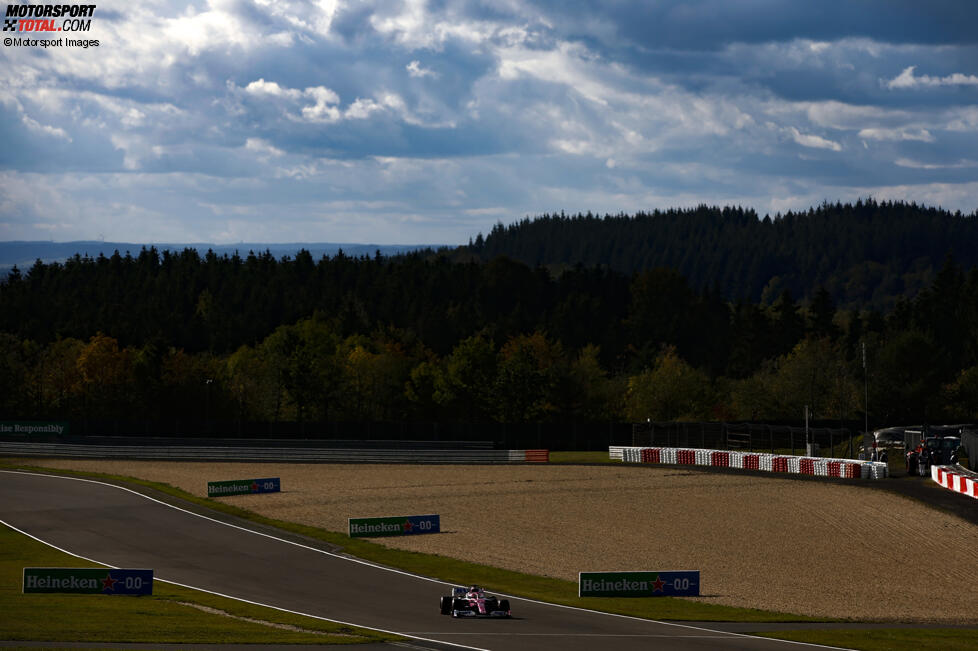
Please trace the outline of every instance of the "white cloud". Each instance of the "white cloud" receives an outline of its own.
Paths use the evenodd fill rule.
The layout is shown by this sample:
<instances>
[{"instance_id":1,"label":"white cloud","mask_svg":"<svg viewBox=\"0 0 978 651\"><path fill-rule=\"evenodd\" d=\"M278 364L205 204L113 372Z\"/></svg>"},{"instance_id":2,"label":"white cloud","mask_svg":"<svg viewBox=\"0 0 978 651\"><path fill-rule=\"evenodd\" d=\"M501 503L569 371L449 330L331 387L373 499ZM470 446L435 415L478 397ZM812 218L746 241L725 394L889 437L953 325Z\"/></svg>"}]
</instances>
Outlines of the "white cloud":
<instances>
[{"instance_id":1,"label":"white cloud","mask_svg":"<svg viewBox=\"0 0 978 651\"><path fill-rule=\"evenodd\" d=\"M248 84L242 90L249 95L280 98L293 104L293 109L286 108L284 116L293 121L327 124L336 123L346 120L365 120L381 113L388 113L408 124L430 128L453 128L457 125L454 120L429 120L411 109L400 94L387 90L381 90L375 93L373 97L358 97L343 110L340 96L330 88L323 86L308 87L302 90L284 87L273 81L267 81L262 78ZM230 80L227 85L233 93L237 88ZM303 101L307 102L305 106L297 106Z\"/></svg>"},{"instance_id":2,"label":"white cloud","mask_svg":"<svg viewBox=\"0 0 978 651\"><path fill-rule=\"evenodd\" d=\"M62 139L70 143L72 139L64 129L43 124L27 115L22 115L21 119L25 126L32 130L39 132L46 135Z\"/></svg>"},{"instance_id":3,"label":"white cloud","mask_svg":"<svg viewBox=\"0 0 978 651\"><path fill-rule=\"evenodd\" d=\"M935 77L927 75L915 76L914 71L917 66L911 66L906 68L896 77L885 83L886 87L892 89L904 89L924 87L950 86L961 85L978 85L978 76L956 73L942 77Z\"/></svg>"},{"instance_id":4,"label":"white cloud","mask_svg":"<svg viewBox=\"0 0 978 651\"><path fill-rule=\"evenodd\" d=\"M609 146L598 143L592 140L582 139L575 140L558 138L553 140L550 144L556 149L565 153L573 155L588 155L600 158L606 158L613 150Z\"/></svg>"},{"instance_id":5,"label":"white cloud","mask_svg":"<svg viewBox=\"0 0 978 651\"><path fill-rule=\"evenodd\" d=\"M441 13L429 12L426 0L405 0L401 5L400 13L383 16L378 13L372 15L369 21L374 30L383 35L394 38L396 43L411 50L424 49L441 50L447 41L456 40L469 44L483 43L494 36L501 26L489 21L473 20L466 17L463 12L449 10ZM385 8L396 3L380 3Z\"/></svg>"},{"instance_id":6,"label":"white cloud","mask_svg":"<svg viewBox=\"0 0 978 651\"><path fill-rule=\"evenodd\" d=\"M573 89L582 96L602 106L609 104L609 98L622 95L599 76L600 66L593 65L594 58L584 46L567 42L562 42L551 50L520 47L510 47L500 48L496 51L499 61L497 74L503 80L516 80L523 76L528 76L547 83L559 83Z\"/></svg>"},{"instance_id":7,"label":"white cloud","mask_svg":"<svg viewBox=\"0 0 978 651\"><path fill-rule=\"evenodd\" d=\"M251 82L244 88L245 92L255 95L268 95L293 99L299 98L302 94L298 89L285 88L273 81L266 81L263 77L258 80Z\"/></svg>"},{"instance_id":8,"label":"white cloud","mask_svg":"<svg viewBox=\"0 0 978 651\"><path fill-rule=\"evenodd\" d=\"M815 125L825 128L842 130L859 128L869 122L893 121L905 122L911 119L911 114L903 110L886 108L873 105L856 105L833 100L826 101L779 103L780 113L787 114L801 112Z\"/></svg>"},{"instance_id":9,"label":"white cloud","mask_svg":"<svg viewBox=\"0 0 978 651\"><path fill-rule=\"evenodd\" d=\"M248 84L243 90L250 95L280 98L294 102L298 102L304 99L311 100L313 104L300 107L301 118L295 115L289 114L292 119L323 123L336 122L343 116L337 106L340 102L340 97L335 91L324 86L318 86L308 87L302 90L294 88L283 87L276 82L261 78ZM234 85L229 82L229 86L233 91Z\"/></svg>"},{"instance_id":10,"label":"white cloud","mask_svg":"<svg viewBox=\"0 0 978 651\"><path fill-rule=\"evenodd\" d=\"M372 99L357 98L347 109L344 114L346 118L353 119L366 119L375 113L384 110L383 106Z\"/></svg>"},{"instance_id":11,"label":"white cloud","mask_svg":"<svg viewBox=\"0 0 978 651\"><path fill-rule=\"evenodd\" d=\"M259 154L268 155L275 157L283 156L285 152L273 146L265 140L258 138L246 138L245 149Z\"/></svg>"},{"instance_id":12,"label":"white cloud","mask_svg":"<svg viewBox=\"0 0 978 651\"><path fill-rule=\"evenodd\" d=\"M796 143L805 147L821 149L825 149L838 152L842 150L842 146L838 143L821 137L816 135L801 133L796 127L789 127L788 131L792 138Z\"/></svg>"},{"instance_id":13,"label":"white cloud","mask_svg":"<svg viewBox=\"0 0 978 651\"><path fill-rule=\"evenodd\" d=\"M916 169L938 170L945 169L954 169L969 168L978 166L978 162L966 159L961 159L954 163L925 163L902 157L894 161L898 166Z\"/></svg>"},{"instance_id":14,"label":"white cloud","mask_svg":"<svg viewBox=\"0 0 978 651\"><path fill-rule=\"evenodd\" d=\"M422 122L411 113L402 97L396 93L390 92L380 92L377 98L357 98L343 113L344 119L369 119L372 115L382 112L388 112L399 117L407 123L422 126Z\"/></svg>"},{"instance_id":15,"label":"white cloud","mask_svg":"<svg viewBox=\"0 0 978 651\"><path fill-rule=\"evenodd\" d=\"M314 0L310 2L303 0L252 0L260 7L262 12L288 23L292 28L315 36L324 37L330 36L331 27L339 8L339 0ZM293 37L291 33L285 32L280 38L288 37L291 42Z\"/></svg>"},{"instance_id":16,"label":"white cloud","mask_svg":"<svg viewBox=\"0 0 978 651\"><path fill-rule=\"evenodd\" d=\"M427 77L438 78L439 74L430 69L423 68L419 60L413 60L405 67L411 77L416 78L422 78Z\"/></svg>"},{"instance_id":17,"label":"white cloud","mask_svg":"<svg viewBox=\"0 0 978 651\"><path fill-rule=\"evenodd\" d=\"M965 132L971 132L978 131L978 106L969 106L953 109L949 112L948 121L945 128L950 131Z\"/></svg>"},{"instance_id":18,"label":"white cloud","mask_svg":"<svg viewBox=\"0 0 978 651\"><path fill-rule=\"evenodd\" d=\"M303 107L301 111L304 118L313 122L334 122L340 119L340 111L335 105L339 103L339 97L335 92L328 88L321 86L305 88L304 94L309 97L315 100L315 104Z\"/></svg>"},{"instance_id":19,"label":"white cloud","mask_svg":"<svg viewBox=\"0 0 978 651\"><path fill-rule=\"evenodd\" d=\"M859 137L870 140L887 141L911 141L934 142L935 138L928 130L922 128L913 130L905 128L896 128L892 129L878 128L865 128L858 132Z\"/></svg>"},{"instance_id":20,"label":"white cloud","mask_svg":"<svg viewBox=\"0 0 978 651\"><path fill-rule=\"evenodd\" d=\"M171 45L180 44L184 46L191 56L195 56L206 50L231 46L246 50L253 49L258 46L260 41L251 26L232 12L233 6L224 7L215 5L224 4L210 0L209 10L194 14L182 16L168 20L164 33Z\"/></svg>"},{"instance_id":21,"label":"white cloud","mask_svg":"<svg viewBox=\"0 0 978 651\"><path fill-rule=\"evenodd\" d=\"M161 151L160 147L155 147L142 135L130 132L117 132L110 135L109 139L115 149L120 150L123 154L123 168L132 171L141 169L145 159L158 157Z\"/></svg>"}]
</instances>

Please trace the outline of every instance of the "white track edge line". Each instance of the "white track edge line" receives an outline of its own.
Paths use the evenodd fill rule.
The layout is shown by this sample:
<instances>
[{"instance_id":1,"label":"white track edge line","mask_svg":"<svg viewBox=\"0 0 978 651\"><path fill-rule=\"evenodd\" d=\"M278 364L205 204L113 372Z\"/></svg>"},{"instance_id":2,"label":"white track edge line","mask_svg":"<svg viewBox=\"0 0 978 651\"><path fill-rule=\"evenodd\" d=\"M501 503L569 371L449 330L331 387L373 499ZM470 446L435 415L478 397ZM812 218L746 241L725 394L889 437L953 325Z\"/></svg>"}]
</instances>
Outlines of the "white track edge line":
<instances>
[{"instance_id":1,"label":"white track edge line","mask_svg":"<svg viewBox=\"0 0 978 651\"><path fill-rule=\"evenodd\" d=\"M23 471L0 470L4 472L88 482L120 489L176 510L229 527L289 544L343 560L443 585L453 585L455 584L380 565L359 559L322 550L212 518L159 500L129 488L92 479ZM537 604L621 618L720 634L751 639L759 639L755 636L733 632L722 631L683 624L600 611L500 593L501 596ZM837 647L765 637L780 642L817 648L851 650L844 647ZM439 640L425 640L427 641L440 642ZM393 633L388 631L381 632Z\"/></svg>"},{"instance_id":2,"label":"white track edge line","mask_svg":"<svg viewBox=\"0 0 978 651\"><path fill-rule=\"evenodd\" d=\"M329 622L351 626L399 636L420 641L432 642L475 651L490 651L485 649L437 640L404 633L377 628L328 618L279 607L225 594L218 592L165 579L158 580L175 585L254 605L262 606L279 611Z\"/></svg>"},{"instance_id":3,"label":"white track edge line","mask_svg":"<svg viewBox=\"0 0 978 651\"><path fill-rule=\"evenodd\" d=\"M154 580L230 599L279 611L311 618L319 620L408 638L420 641L432 642L475 651L490 651L485 649L432 639L404 633L333 619L283 608L276 606L229 595L199 587L161 578L154 576ZM119 569L118 567L80 555L59 547L18 528L0 519L1 524L34 540L68 555L113 569Z\"/></svg>"},{"instance_id":4,"label":"white track edge line","mask_svg":"<svg viewBox=\"0 0 978 651\"><path fill-rule=\"evenodd\" d=\"M351 626L428 642L432 642L475 651L490 651L485 649L432 639L329 618L300 612L258 602L172 581L154 576L156 580L243 602L289 613L344 625ZM121 489L171 508L244 531L268 537L274 540L291 544L307 549L324 553L340 559L353 560L334 554L258 532L226 523L171 505L128 488L89 479L15 471L0 470L0 472L77 480ZM15 531L66 554L113 569L118 569L116 566L83 556L57 546L18 528L0 519L0 523ZM374 566L383 569L388 569L381 566Z\"/></svg>"}]
</instances>

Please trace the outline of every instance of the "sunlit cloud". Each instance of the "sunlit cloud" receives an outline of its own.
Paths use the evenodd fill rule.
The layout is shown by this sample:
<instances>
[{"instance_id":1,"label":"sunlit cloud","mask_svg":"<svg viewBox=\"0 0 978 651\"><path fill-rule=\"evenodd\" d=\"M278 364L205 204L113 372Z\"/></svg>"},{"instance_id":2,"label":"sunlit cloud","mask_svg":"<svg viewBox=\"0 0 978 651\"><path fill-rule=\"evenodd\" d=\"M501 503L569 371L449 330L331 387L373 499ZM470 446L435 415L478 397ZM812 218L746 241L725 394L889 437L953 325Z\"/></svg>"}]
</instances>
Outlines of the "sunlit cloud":
<instances>
[{"instance_id":1,"label":"sunlit cloud","mask_svg":"<svg viewBox=\"0 0 978 651\"><path fill-rule=\"evenodd\" d=\"M838 152L842 150L842 146L838 143L821 137L817 135L801 133L796 127L789 127L788 130L793 141L805 147L821 149L825 149Z\"/></svg>"},{"instance_id":2,"label":"sunlit cloud","mask_svg":"<svg viewBox=\"0 0 978 651\"><path fill-rule=\"evenodd\" d=\"M960 73L955 73L941 77L926 75L916 76L914 72L917 66L909 66L902 71L900 75L886 82L886 87L892 89L908 89L924 87L951 86L978 86L978 75L968 75Z\"/></svg>"}]
</instances>

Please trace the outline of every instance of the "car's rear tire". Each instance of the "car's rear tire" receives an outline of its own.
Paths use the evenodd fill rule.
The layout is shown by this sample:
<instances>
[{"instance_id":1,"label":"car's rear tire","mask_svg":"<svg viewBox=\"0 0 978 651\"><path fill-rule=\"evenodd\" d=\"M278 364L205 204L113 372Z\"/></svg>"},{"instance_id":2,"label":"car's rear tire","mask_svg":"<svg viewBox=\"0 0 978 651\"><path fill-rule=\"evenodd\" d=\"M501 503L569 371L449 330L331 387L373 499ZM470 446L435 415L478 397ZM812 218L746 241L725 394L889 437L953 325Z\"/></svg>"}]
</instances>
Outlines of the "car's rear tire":
<instances>
[{"instance_id":1,"label":"car's rear tire","mask_svg":"<svg viewBox=\"0 0 978 651\"><path fill-rule=\"evenodd\" d=\"M443 615L447 615L451 613L451 610L453 601L453 597L447 596L443 596L440 600L440 613Z\"/></svg>"}]
</instances>

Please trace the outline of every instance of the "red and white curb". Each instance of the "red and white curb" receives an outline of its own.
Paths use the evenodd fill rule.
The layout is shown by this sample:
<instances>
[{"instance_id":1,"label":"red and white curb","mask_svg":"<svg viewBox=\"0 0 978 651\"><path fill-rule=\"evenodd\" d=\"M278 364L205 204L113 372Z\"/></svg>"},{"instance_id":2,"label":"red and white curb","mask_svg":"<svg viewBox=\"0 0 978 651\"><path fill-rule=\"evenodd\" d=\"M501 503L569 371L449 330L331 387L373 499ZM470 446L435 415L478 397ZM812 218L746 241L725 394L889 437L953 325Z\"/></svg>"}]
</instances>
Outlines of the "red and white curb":
<instances>
[{"instance_id":1,"label":"red and white curb","mask_svg":"<svg viewBox=\"0 0 978 651\"><path fill-rule=\"evenodd\" d=\"M931 466L931 476L934 481L946 488L969 496L978 499L978 474L964 470L959 466Z\"/></svg>"},{"instance_id":2,"label":"red and white curb","mask_svg":"<svg viewBox=\"0 0 978 651\"><path fill-rule=\"evenodd\" d=\"M646 463L740 468L779 473L845 478L879 479L889 476L887 463L839 459L784 455L766 453L679 448L622 446L609 446L609 457L631 463Z\"/></svg>"}]
</instances>

